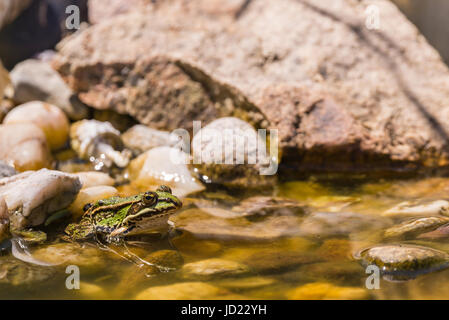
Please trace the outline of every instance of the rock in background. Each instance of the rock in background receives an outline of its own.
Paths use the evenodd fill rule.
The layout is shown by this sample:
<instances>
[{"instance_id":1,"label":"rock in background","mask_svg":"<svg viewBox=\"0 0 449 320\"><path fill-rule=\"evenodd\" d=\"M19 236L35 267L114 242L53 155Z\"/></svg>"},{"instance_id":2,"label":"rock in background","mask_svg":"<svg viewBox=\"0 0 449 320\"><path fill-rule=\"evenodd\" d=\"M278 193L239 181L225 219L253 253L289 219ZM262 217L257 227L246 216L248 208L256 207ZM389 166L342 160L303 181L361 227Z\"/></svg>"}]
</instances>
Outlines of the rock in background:
<instances>
[{"instance_id":1,"label":"rock in background","mask_svg":"<svg viewBox=\"0 0 449 320\"><path fill-rule=\"evenodd\" d=\"M85 103L99 109L110 109L133 116L142 123L158 129L190 128L194 119L207 123L221 116L236 116L256 126L279 129L283 163L299 166L303 170L357 170L368 171L395 167L401 171L422 166L439 167L447 165L449 158L449 108L444 105L449 97L449 72L438 54L390 1L376 1L382 16L380 30L369 30L365 27L366 9L371 1L325 0L318 2L303 0L225 1L220 2L173 0L147 5L132 12L97 20L101 22L74 36L62 45L54 65ZM99 2L91 1L91 10Z\"/></svg>"},{"instance_id":2,"label":"rock in background","mask_svg":"<svg viewBox=\"0 0 449 320\"><path fill-rule=\"evenodd\" d=\"M14 89L14 94L13 98L15 102L19 104L35 101L41 101L56 105L64 111L71 120L80 120L88 117L88 112L87 107L83 105L73 93L56 71L52 69L48 63L33 59L29 59L17 64L11 72L11 79Z\"/></svg>"}]
</instances>

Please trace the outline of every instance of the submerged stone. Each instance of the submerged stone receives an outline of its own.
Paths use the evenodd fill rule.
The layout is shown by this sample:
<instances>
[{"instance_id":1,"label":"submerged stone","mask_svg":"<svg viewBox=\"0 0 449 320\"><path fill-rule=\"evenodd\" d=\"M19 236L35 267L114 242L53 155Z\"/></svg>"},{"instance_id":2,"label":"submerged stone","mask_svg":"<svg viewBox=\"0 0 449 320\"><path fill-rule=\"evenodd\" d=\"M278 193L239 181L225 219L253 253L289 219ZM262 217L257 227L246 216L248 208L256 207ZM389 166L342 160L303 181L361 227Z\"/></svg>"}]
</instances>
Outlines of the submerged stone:
<instances>
[{"instance_id":1,"label":"submerged stone","mask_svg":"<svg viewBox=\"0 0 449 320\"><path fill-rule=\"evenodd\" d=\"M233 207L232 211L241 213L242 216L255 217L263 217L273 215L303 215L306 211L306 207L300 203L296 201L291 199L275 197L255 196L244 200L238 205Z\"/></svg>"},{"instance_id":2,"label":"submerged stone","mask_svg":"<svg viewBox=\"0 0 449 320\"><path fill-rule=\"evenodd\" d=\"M287 271L306 264L322 261L320 257L307 253L291 250L268 249L249 255L243 262L255 271L262 274L274 274Z\"/></svg>"},{"instance_id":3,"label":"submerged stone","mask_svg":"<svg viewBox=\"0 0 449 320\"><path fill-rule=\"evenodd\" d=\"M415 219L411 221L406 221L399 225L391 227L385 231L385 238L397 238L401 237L408 238L412 238L422 233L428 232L433 230L445 224L449 223L449 218L441 217L427 217L425 218Z\"/></svg>"},{"instance_id":4,"label":"submerged stone","mask_svg":"<svg viewBox=\"0 0 449 320\"><path fill-rule=\"evenodd\" d=\"M381 272L386 280L405 280L414 279L416 276L436 271L449 267L449 256L447 253L426 247L410 245L385 245L375 247L367 248L356 254L356 258L360 259L363 265L369 265L373 264L379 267Z\"/></svg>"},{"instance_id":5,"label":"submerged stone","mask_svg":"<svg viewBox=\"0 0 449 320\"><path fill-rule=\"evenodd\" d=\"M198 209L190 209L182 212L171 218L177 228L191 233L199 238L209 238L225 240L256 241L264 241L278 239L283 237L299 235L298 226L300 222L300 218L295 216L278 216L268 217L262 221L252 222L244 217L230 218L221 218L213 216L202 210Z\"/></svg>"},{"instance_id":6,"label":"submerged stone","mask_svg":"<svg viewBox=\"0 0 449 320\"><path fill-rule=\"evenodd\" d=\"M376 230L391 225L390 219L370 215L348 212L316 212L306 217L300 226L299 229L300 234L311 237L327 237L348 236L352 233L362 232L369 230Z\"/></svg>"},{"instance_id":7,"label":"submerged stone","mask_svg":"<svg viewBox=\"0 0 449 320\"><path fill-rule=\"evenodd\" d=\"M163 286L159 286L151 287L139 293L136 297L137 300L189 300L214 299L224 298L230 294L227 290L202 282L186 282Z\"/></svg>"},{"instance_id":8,"label":"submerged stone","mask_svg":"<svg viewBox=\"0 0 449 320\"><path fill-rule=\"evenodd\" d=\"M228 260L213 258L215 259L211 259L203 260L187 264L182 268L183 276L189 279L206 279L227 277L243 275L248 273L249 269L247 266L240 263Z\"/></svg>"},{"instance_id":9,"label":"submerged stone","mask_svg":"<svg viewBox=\"0 0 449 320\"><path fill-rule=\"evenodd\" d=\"M425 202L413 201L409 201L403 202L392 208L388 210L383 213L384 216L433 216L443 214L449 210L449 202L445 200L436 200L438 201Z\"/></svg>"},{"instance_id":10,"label":"submerged stone","mask_svg":"<svg viewBox=\"0 0 449 320\"><path fill-rule=\"evenodd\" d=\"M33 252L33 256L38 260L52 264L65 266L70 265L76 265L80 267L82 272L98 270L105 267L106 263L105 257L103 256L103 252L96 248L92 247L82 247L81 245L69 243L58 243L39 248Z\"/></svg>"}]
</instances>

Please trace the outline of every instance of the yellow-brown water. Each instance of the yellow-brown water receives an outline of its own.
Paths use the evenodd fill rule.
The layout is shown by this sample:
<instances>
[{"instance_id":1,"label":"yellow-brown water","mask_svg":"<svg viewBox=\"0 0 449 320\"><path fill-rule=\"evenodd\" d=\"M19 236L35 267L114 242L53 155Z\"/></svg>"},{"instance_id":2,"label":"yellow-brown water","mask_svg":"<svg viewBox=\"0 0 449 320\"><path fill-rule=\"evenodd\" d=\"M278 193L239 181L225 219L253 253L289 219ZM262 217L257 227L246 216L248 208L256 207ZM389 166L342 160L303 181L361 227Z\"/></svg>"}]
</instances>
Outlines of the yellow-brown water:
<instances>
[{"instance_id":1,"label":"yellow-brown water","mask_svg":"<svg viewBox=\"0 0 449 320\"><path fill-rule=\"evenodd\" d=\"M78 263L69 259L54 268L54 274L48 279L27 284L6 284L0 280L0 299L20 298L32 299L133 299L141 292L151 287L157 287L186 282L203 282L221 289L220 294L210 294L209 299L258 299L323 298L322 287L313 284L323 283L340 288L361 289L354 295L345 291L338 293L340 298L393 299L449 299L449 269L429 274L404 282L380 281L380 290L367 290L365 284L368 275L353 257L354 252L366 246L388 242L380 236L381 229L365 233L361 232L333 237L313 237L289 236L259 241L238 239L200 238L186 232L178 232L170 237L160 239L156 237L150 241L129 243L129 249L141 257L148 256L152 252L163 249L177 250L182 256L185 264L212 258L217 258L249 264L251 271L243 275L226 277L206 277L194 280L185 278L180 270L160 273L149 277L145 276L146 269L131 263L115 254L91 247L80 263L81 290L67 290L66 285L66 266ZM405 200L440 200L446 198L449 190L449 178L428 178L419 180L366 182L349 185L341 182L297 181L280 184L272 194L297 200L309 207L311 212L353 212L380 216L386 210ZM411 241L448 252L448 240L430 241ZM279 269L265 269L247 257L259 257L259 264L263 264L263 257L267 257L267 265L273 257L277 257ZM49 243L31 249L35 252L53 243L62 243L54 237L63 226L50 227ZM6 249L0 259L10 259L11 253ZM306 284L306 290L293 292ZM222 200L218 206L222 207L226 200ZM132 192L128 187L121 191ZM62 257L53 257L55 262ZM86 250L80 247L79 252Z\"/></svg>"}]
</instances>

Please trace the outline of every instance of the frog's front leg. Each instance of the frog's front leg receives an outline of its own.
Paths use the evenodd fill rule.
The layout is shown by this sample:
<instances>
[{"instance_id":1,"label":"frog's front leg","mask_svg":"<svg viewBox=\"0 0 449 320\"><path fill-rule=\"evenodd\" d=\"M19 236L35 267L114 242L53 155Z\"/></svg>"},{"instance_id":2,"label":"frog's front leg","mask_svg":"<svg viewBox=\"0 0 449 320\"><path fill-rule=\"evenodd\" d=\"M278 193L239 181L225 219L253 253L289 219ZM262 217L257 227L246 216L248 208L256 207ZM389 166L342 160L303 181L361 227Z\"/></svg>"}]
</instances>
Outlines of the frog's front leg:
<instances>
[{"instance_id":1,"label":"frog's front leg","mask_svg":"<svg viewBox=\"0 0 449 320\"><path fill-rule=\"evenodd\" d=\"M63 240L71 242L74 242L90 240L94 238L96 234L96 231L93 225L88 221L83 221L83 220L79 223L73 223L68 225L65 230L65 236L62 237Z\"/></svg>"}]
</instances>

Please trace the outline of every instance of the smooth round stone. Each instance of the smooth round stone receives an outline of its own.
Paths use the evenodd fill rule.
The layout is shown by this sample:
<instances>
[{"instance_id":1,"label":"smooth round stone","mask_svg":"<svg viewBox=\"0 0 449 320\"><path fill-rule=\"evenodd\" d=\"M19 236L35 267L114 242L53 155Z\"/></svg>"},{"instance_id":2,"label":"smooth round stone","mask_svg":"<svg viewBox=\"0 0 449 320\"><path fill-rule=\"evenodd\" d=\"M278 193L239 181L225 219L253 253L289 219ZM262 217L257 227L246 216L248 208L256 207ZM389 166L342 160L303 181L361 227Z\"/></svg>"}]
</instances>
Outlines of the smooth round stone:
<instances>
[{"instance_id":1,"label":"smooth round stone","mask_svg":"<svg viewBox=\"0 0 449 320\"><path fill-rule=\"evenodd\" d=\"M61 109L53 105L39 101L35 101L20 105L7 114L3 122L5 124L32 123L41 128L45 135L49 146L51 150L56 150L64 146L68 139L69 135L69 123L67 117Z\"/></svg>"},{"instance_id":2,"label":"smooth round stone","mask_svg":"<svg viewBox=\"0 0 449 320\"><path fill-rule=\"evenodd\" d=\"M151 287L141 292L136 296L136 300L199 300L219 298L225 298L231 294L225 289L201 282L185 282L164 286L159 286Z\"/></svg>"},{"instance_id":3,"label":"smooth round stone","mask_svg":"<svg viewBox=\"0 0 449 320\"><path fill-rule=\"evenodd\" d=\"M51 165L51 158L45 134L38 126L30 123L22 123L20 124L9 124L0 125L0 159L12 166L20 172L30 170L38 170L42 168L49 168Z\"/></svg>"},{"instance_id":4,"label":"smooth round stone","mask_svg":"<svg viewBox=\"0 0 449 320\"><path fill-rule=\"evenodd\" d=\"M408 245L384 245L375 247L368 248L356 254L356 258L360 259L364 265L369 265L373 264L379 267L382 273L387 276L387 279L396 280L401 280L412 279L419 275L443 269L449 267L449 256L447 253L430 248L420 246Z\"/></svg>"},{"instance_id":5,"label":"smooth round stone","mask_svg":"<svg viewBox=\"0 0 449 320\"><path fill-rule=\"evenodd\" d=\"M427 217L423 218L417 219L410 221L406 221L401 224L394 226L390 228L385 231L385 238L398 238L402 237L407 238L412 238L422 233L425 233L433 230L445 224L449 224L449 218L443 217Z\"/></svg>"},{"instance_id":6,"label":"smooth round stone","mask_svg":"<svg viewBox=\"0 0 449 320\"><path fill-rule=\"evenodd\" d=\"M69 208L72 213L74 217L79 217L84 213L83 209L86 204L94 202L103 199L118 195L118 191L114 187L108 186L95 186L93 187L85 188L81 189L76 198Z\"/></svg>"},{"instance_id":7,"label":"smooth round stone","mask_svg":"<svg viewBox=\"0 0 449 320\"><path fill-rule=\"evenodd\" d=\"M287 293L287 298L291 300L358 300L369 299L370 297L369 293L366 289L354 287L343 287L332 285L334 284L317 282L318 283L311 283L304 285L292 290Z\"/></svg>"},{"instance_id":8,"label":"smooth round stone","mask_svg":"<svg viewBox=\"0 0 449 320\"><path fill-rule=\"evenodd\" d=\"M79 177L82 184L83 189L92 187L101 186L113 186L114 184L114 179L111 178L107 173L92 171L89 171L85 172L79 172L74 174Z\"/></svg>"},{"instance_id":9,"label":"smooth round stone","mask_svg":"<svg viewBox=\"0 0 449 320\"><path fill-rule=\"evenodd\" d=\"M143 186L148 185L159 185L164 184L171 187L175 195L182 197L188 194L201 191L205 189L203 185L193 176L185 164L189 162L189 155L175 148L165 147L156 147L142 154L131 162L127 169L127 174L134 184Z\"/></svg>"},{"instance_id":10,"label":"smooth round stone","mask_svg":"<svg viewBox=\"0 0 449 320\"><path fill-rule=\"evenodd\" d=\"M270 160L265 141L259 137L257 131L248 123L238 118L232 117L224 117L213 121L197 132L192 140L192 148L194 160L193 166L203 178L203 180L231 187L258 188L272 186L275 180L273 171L270 176L265 169L269 167ZM244 137L247 137L246 143Z\"/></svg>"},{"instance_id":11,"label":"smooth round stone","mask_svg":"<svg viewBox=\"0 0 449 320\"><path fill-rule=\"evenodd\" d=\"M207 279L227 277L237 276L246 274L249 272L249 268L247 266L240 263L228 260L214 258L212 259L208 259L186 264L182 269L183 277L189 279Z\"/></svg>"}]
</instances>

